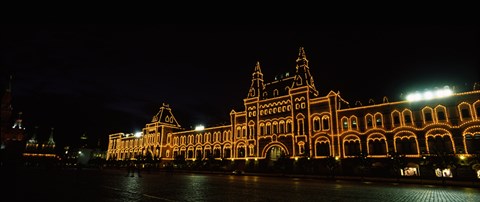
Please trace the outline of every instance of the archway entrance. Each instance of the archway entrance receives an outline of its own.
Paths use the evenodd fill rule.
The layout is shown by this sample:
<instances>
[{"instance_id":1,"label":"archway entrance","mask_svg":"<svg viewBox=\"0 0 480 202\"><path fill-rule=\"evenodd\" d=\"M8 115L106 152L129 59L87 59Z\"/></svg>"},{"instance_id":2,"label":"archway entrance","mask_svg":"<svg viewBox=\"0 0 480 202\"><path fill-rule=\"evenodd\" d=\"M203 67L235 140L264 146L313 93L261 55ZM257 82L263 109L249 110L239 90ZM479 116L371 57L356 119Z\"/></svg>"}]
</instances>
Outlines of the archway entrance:
<instances>
[{"instance_id":1,"label":"archway entrance","mask_svg":"<svg viewBox=\"0 0 480 202\"><path fill-rule=\"evenodd\" d=\"M273 166L277 160L278 161L281 157L285 157L286 153L284 149L282 147L278 146L272 146L267 152L266 157L267 163L268 161L268 166Z\"/></svg>"},{"instance_id":2,"label":"archway entrance","mask_svg":"<svg viewBox=\"0 0 480 202\"><path fill-rule=\"evenodd\" d=\"M267 154L267 158L272 161L275 161L283 155L285 155L285 151L281 147L277 146L274 146L270 148Z\"/></svg>"}]
</instances>

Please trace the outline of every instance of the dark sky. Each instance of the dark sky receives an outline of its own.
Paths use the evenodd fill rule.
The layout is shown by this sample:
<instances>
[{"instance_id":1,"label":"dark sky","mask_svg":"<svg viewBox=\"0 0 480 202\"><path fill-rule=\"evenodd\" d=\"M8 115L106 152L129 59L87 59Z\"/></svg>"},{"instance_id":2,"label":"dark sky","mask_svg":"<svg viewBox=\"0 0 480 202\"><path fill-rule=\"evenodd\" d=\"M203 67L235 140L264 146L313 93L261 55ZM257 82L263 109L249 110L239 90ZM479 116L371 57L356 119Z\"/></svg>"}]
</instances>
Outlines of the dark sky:
<instances>
[{"instance_id":1,"label":"dark sky","mask_svg":"<svg viewBox=\"0 0 480 202\"><path fill-rule=\"evenodd\" d=\"M13 75L12 87L14 112L23 112L22 117L29 133L34 126L39 126L38 138L47 138L51 127L55 128L55 139L59 145L74 145L81 135L85 134L93 141L100 139L104 147L110 133L140 131L164 103L170 104L176 118L185 129L198 124L211 126L229 121L229 111L243 111L243 99L247 94L255 64L259 60L266 82L272 81L275 75L288 71L293 73L299 48L304 46L316 86L323 96L331 90L340 92L342 97L352 104L357 100L367 104L369 97L379 102L384 95L391 101L400 100L403 93L448 85L459 89L473 86L473 82L480 81L479 48L479 24L322 24L254 25L190 24L178 25L156 24L115 24L111 25L61 24L4 24L0 26L1 76L2 94L8 83L9 75Z\"/></svg>"}]
</instances>

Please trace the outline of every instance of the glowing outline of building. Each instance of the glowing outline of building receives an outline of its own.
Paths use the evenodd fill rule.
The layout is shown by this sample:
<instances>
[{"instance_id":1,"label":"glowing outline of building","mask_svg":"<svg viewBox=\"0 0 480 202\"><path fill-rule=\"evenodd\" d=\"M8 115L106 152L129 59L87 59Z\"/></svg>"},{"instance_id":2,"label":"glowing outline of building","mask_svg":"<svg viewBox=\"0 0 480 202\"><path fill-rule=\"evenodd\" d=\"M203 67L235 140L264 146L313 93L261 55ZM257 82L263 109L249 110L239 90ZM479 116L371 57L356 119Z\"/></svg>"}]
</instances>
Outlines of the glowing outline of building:
<instances>
[{"instance_id":1,"label":"glowing outline of building","mask_svg":"<svg viewBox=\"0 0 480 202\"><path fill-rule=\"evenodd\" d=\"M141 136L122 133L110 134L106 159L124 160L148 154L166 161L173 160L178 155L182 155L187 160L204 159L210 156L219 159L241 160L275 158L282 154L294 159L305 157L319 159L333 156L339 159L355 158L359 155L363 154L370 158L389 158L392 152L400 154L413 159L438 152L444 152L454 155L470 156L474 153L480 152L480 125L480 91L476 82L472 91L453 93L447 97L436 98L427 92L421 101L417 93L416 101L404 101L389 102L387 96L377 105L372 99L365 107L358 100L353 107L341 97L339 92L330 91L327 95L321 96L315 87L304 49L301 46L296 64L296 73L291 75L285 74L266 84L258 61L255 65L248 94L244 101L245 111L230 111L230 125L206 128L200 131L183 129L176 120L169 106L164 104L153 118L144 128Z\"/></svg>"}]
</instances>

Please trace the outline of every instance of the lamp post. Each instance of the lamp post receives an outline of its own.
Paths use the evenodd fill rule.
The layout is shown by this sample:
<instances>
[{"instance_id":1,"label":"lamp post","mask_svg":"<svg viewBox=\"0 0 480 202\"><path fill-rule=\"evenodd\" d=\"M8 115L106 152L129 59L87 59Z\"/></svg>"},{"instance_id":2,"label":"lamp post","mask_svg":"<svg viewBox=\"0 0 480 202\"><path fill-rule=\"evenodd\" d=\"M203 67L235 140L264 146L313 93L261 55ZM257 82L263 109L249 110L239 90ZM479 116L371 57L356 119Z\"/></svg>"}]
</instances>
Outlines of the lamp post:
<instances>
[{"instance_id":1,"label":"lamp post","mask_svg":"<svg viewBox=\"0 0 480 202\"><path fill-rule=\"evenodd\" d=\"M423 184L423 175L425 174L428 161L427 154L426 155L424 151L422 151L421 154L421 166L423 166L419 168L420 170L419 172L421 184ZM424 168L422 172L422 167Z\"/></svg>"}]
</instances>

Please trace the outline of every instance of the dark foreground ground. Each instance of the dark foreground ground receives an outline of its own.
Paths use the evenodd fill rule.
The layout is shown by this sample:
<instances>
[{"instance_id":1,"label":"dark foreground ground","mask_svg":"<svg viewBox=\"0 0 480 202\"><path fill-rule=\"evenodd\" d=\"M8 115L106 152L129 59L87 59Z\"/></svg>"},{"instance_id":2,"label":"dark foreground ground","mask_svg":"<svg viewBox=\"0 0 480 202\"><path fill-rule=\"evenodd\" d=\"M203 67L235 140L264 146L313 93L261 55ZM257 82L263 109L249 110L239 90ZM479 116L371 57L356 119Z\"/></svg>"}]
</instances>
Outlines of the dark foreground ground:
<instances>
[{"instance_id":1,"label":"dark foreground ground","mask_svg":"<svg viewBox=\"0 0 480 202\"><path fill-rule=\"evenodd\" d=\"M329 180L311 176L284 176L264 174L260 175L256 174L233 175L229 173L196 173L175 171L171 172L148 172L134 173L133 177L127 174L127 170L113 169L64 169L60 170L30 169L3 169L1 173L2 193L2 201L244 201L404 201L480 201L480 192L479 185L471 182L455 183L447 181L445 185L438 181L409 181L403 179L399 182L388 180L366 178L362 181L358 179L337 178L336 180Z\"/></svg>"}]
</instances>

